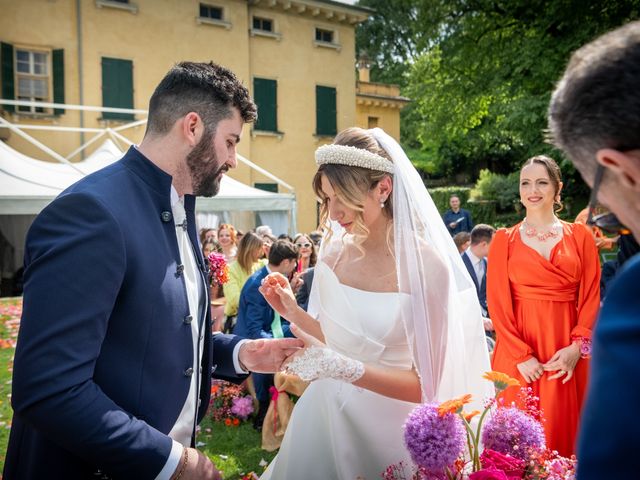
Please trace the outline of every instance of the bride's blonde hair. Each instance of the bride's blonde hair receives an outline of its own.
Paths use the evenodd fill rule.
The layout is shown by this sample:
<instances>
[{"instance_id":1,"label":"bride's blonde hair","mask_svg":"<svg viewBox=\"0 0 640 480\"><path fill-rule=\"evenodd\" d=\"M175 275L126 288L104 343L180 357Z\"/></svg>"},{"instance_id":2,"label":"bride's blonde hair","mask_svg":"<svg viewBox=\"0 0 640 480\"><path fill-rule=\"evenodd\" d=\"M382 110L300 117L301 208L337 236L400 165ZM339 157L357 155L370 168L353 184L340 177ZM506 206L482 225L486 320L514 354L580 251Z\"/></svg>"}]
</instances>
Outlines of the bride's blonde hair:
<instances>
[{"instance_id":1,"label":"bride's blonde hair","mask_svg":"<svg viewBox=\"0 0 640 480\"><path fill-rule=\"evenodd\" d=\"M392 176L388 173L359 167L334 164L325 164L320 166L313 179L312 185L315 193L322 202L320 208L320 225L325 231L326 239L331 238L332 232L329 226L329 213L324 192L322 190L322 176L325 176L333 188L338 199L348 208L357 212L352 231L357 245L362 243L368 236L370 232L363 220L364 202L367 194L386 176ZM390 157L387 153L378 143L369 131L358 127L351 127L340 132L335 138L333 144L351 146L371 152L391 161ZM392 196L388 196L382 209L385 216L389 219L393 218ZM389 236L391 232L391 221L386 234Z\"/></svg>"}]
</instances>

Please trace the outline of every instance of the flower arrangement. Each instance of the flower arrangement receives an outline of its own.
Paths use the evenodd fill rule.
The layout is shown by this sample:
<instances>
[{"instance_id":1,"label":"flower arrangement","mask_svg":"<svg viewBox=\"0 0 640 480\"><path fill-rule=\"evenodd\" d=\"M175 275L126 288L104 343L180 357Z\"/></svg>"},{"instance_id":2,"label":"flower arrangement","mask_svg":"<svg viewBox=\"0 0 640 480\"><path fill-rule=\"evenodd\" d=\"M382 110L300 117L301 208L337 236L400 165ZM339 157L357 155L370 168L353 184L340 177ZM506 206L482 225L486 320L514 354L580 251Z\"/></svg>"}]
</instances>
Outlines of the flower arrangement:
<instances>
[{"instance_id":1,"label":"flower arrangement","mask_svg":"<svg viewBox=\"0 0 640 480\"><path fill-rule=\"evenodd\" d=\"M216 252L212 252L208 255L207 259L209 267L209 284L213 287L222 285L228 281L228 266L223 254Z\"/></svg>"},{"instance_id":2,"label":"flower arrangement","mask_svg":"<svg viewBox=\"0 0 640 480\"><path fill-rule=\"evenodd\" d=\"M220 380L212 380L210 407L211 407L211 414L214 421L223 422L226 426L231 427L239 426L241 422L247 420L254 410L252 398L248 393L243 385L237 385Z\"/></svg>"},{"instance_id":3,"label":"flower arrangement","mask_svg":"<svg viewBox=\"0 0 640 480\"><path fill-rule=\"evenodd\" d=\"M565 458L546 448L540 410L530 388L522 388L520 394L524 410L505 404L499 396L507 388L520 385L518 381L502 373L493 371L482 376L494 384L496 395L487 401L483 411L464 412L464 406L470 402L472 397L468 394L441 404L424 404L417 407L409 416L405 425L405 442L412 459L417 466L406 476L407 466L401 463L389 466L381 475L384 480L426 480L575 480L576 458ZM477 424L471 420L478 415Z\"/></svg>"}]
</instances>

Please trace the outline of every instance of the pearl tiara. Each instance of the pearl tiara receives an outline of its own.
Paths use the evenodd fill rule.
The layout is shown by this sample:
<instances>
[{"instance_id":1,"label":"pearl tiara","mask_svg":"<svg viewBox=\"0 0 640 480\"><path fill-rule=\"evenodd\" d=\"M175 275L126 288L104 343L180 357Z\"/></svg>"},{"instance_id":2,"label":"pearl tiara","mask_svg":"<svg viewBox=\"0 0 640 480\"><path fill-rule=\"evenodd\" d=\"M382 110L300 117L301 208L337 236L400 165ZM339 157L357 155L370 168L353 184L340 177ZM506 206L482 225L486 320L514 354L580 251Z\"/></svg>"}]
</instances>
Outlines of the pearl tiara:
<instances>
[{"instance_id":1,"label":"pearl tiara","mask_svg":"<svg viewBox=\"0 0 640 480\"><path fill-rule=\"evenodd\" d=\"M379 155L364 149L356 148L358 147L333 144L328 144L318 148L315 153L316 164L319 166L327 164L334 164L357 167L389 173L394 173L394 167L393 163Z\"/></svg>"}]
</instances>

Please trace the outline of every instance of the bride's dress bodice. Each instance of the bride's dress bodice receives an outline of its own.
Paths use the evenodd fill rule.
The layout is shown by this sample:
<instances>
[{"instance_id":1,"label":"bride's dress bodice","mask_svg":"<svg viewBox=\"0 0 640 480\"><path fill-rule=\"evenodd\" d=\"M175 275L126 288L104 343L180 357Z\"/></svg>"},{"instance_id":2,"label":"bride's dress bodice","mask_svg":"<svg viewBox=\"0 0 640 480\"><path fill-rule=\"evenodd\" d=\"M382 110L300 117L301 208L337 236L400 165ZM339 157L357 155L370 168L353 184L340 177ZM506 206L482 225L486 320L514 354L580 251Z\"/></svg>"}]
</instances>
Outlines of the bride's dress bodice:
<instances>
[{"instance_id":1,"label":"bride's dress bodice","mask_svg":"<svg viewBox=\"0 0 640 480\"><path fill-rule=\"evenodd\" d=\"M398 369L411 369L412 361L407 342L404 325L400 316L400 302L409 301L408 296L395 292L370 292L341 284L333 271L323 262L318 263L313 282L319 282L317 312L327 345L338 352L366 363L370 363Z\"/></svg>"},{"instance_id":2,"label":"bride's dress bodice","mask_svg":"<svg viewBox=\"0 0 640 480\"><path fill-rule=\"evenodd\" d=\"M415 404L393 399L339 380L325 379L312 382L296 404L279 453L261 479L278 480L305 478L312 480L334 480L377 479L387 466L403 461L407 465L412 464L404 445L402 425ZM329 267L321 261L316 265L310 302L310 313L319 319L327 345L338 352L367 364L402 370L412 369L412 361L400 312L401 302L410 300L406 295L395 292L371 292L343 285Z\"/></svg>"}]
</instances>

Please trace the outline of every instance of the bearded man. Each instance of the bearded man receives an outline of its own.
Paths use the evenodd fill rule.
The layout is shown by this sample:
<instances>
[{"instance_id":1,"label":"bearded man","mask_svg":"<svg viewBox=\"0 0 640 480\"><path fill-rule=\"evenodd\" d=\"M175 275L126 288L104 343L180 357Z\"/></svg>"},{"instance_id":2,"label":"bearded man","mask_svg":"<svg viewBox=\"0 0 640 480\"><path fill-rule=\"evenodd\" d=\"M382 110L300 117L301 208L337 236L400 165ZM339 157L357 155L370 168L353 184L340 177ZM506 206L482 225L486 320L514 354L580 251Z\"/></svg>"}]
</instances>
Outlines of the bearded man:
<instances>
[{"instance_id":1,"label":"bearded man","mask_svg":"<svg viewBox=\"0 0 640 480\"><path fill-rule=\"evenodd\" d=\"M218 192L222 174L236 166L236 149L245 123L256 120L256 108L246 89L231 71L212 63L181 62L170 70L150 98L147 130L141 145L132 147L121 160L89 176L67 189L39 214L28 234L25 253L24 306L15 358L12 397L14 415L4 471L4 479L65 478L208 479L221 477L209 459L194 448L196 424L202 419L209 404L211 377L240 381L248 371L273 372L302 343L295 339L244 341L230 335L212 335L208 294L207 267L198 247L194 211L196 196L212 196Z\"/></svg>"}]
</instances>

